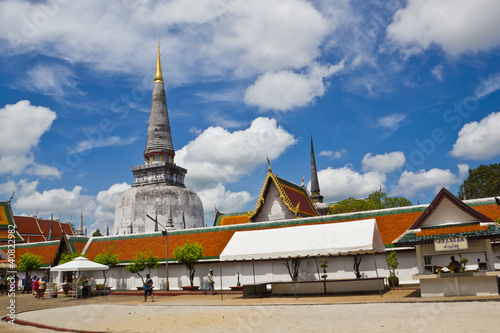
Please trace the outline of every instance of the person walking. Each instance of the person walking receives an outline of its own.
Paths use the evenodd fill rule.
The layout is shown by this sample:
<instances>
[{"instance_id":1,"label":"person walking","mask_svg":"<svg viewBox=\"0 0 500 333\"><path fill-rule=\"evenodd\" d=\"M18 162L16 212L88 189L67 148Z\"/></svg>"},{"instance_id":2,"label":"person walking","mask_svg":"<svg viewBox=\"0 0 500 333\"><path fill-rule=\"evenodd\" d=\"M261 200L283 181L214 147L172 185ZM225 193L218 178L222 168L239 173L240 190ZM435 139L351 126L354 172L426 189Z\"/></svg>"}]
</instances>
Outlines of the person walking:
<instances>
[{"instance_id":1,"label":"person walking","mask_svg":"<svg viewBox=\"0 0 500 333\"><path fill-rule=\"evenodd\" d=\"M150 274L147 274L146 277L146 281L143 280L144 294L144 302L147 302L147 295L149 294L151 297L151 302L154 302L153 289L153 282L151 278L150 279Z\"/></svg>"},{"instance_id":2,"label":"person walking","mask_svg":"<svg viewBox=\"0 0 500 333\"><path fill-rule=\"evenodd\" d=\"M33 292L33 293L37 299L38 295L39 279L35 276L33 280L34 280L32 288Z\"/></svg>"},{"instance_id":3,"label":"person walking","mask_svg":"<svg viewBox=\"0 0 500 333\"><path fill-rule=\"evenodd\" d=\"M214 287L215 283L213 273L213 269L210 269L207 276L207 281L209 285L208 289L204 292L205 296L207 292L211 290L213 295L215 294Z\"/></svg>"}]
</instances>

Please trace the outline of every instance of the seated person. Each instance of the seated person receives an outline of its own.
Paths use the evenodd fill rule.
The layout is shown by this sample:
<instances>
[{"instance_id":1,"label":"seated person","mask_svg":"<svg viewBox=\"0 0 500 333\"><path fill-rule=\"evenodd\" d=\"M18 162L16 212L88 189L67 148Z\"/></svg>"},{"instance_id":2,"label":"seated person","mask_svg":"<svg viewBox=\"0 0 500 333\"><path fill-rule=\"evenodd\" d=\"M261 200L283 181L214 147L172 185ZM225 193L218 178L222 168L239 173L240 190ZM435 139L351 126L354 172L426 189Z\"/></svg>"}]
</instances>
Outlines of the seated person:
<instances>
[{"instance_id":1,"label":"seated person","mask_svg":"<svg viewBox=\"0 0 500 333\"><path fill-rule=\"evenodd\" d=\"M457 271L463 266L460 264L461 263L457 261L454 256L451 256L451 263L450 261L449 266L455 266L457 267L456 271Z\"/></svg>"}]
</instances>

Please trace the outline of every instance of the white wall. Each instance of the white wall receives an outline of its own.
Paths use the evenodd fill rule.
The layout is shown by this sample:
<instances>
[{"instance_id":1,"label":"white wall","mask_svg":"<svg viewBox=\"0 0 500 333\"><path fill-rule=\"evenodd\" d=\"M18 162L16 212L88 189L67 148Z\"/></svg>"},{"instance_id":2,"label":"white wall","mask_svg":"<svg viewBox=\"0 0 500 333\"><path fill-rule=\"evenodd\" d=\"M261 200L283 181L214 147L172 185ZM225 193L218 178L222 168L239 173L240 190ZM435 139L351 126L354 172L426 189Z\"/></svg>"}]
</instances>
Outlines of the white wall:
<instances>
[{"instance_id":1,"label":"white wall","mask_svg":"<svg viewBox=\"0 0 500 333\"><path fill-rule=\"evenodd\" d=\"M285 281L292 281L282 260L268 260L270 261L238 262L226 262L222 263L223 289L238 285L238 272L241 285L254 283L254 268L255 270L255 283ZM354 256L338 256L332 257L318 258L318 267L314 258L302 258L299 274L299 280L318 280L323 273L319 260L325 258L328 262L327 274L329 279L351 279L355 278L353 267ZM124 266L111 267L107 274L108 284L115 290L134 290L138 287L142 287L142 281L138 275L129 273ZM412 275L418 274L415 251L398 251L398 259L400 263L397 272L401 284L418 283L418 281L412 279ZM215 288L220 290L220 270L219 261L202 262L195 265L195 271L194 285L204 289L209 288L205 278L209 269L213 269L216 283ZM170 290L181 290L181 286L189 286L188 272L185 265L169 263L169 274ZM360 271L363 277L376 277L375 267L372 254L362 256ZM151 272L155 290L165 290L166 273L164 264ZM387 277L389 273L384 254L375 254L379 277ZM97 284L105 282L101 271L85 272L88 279L94 278ZM54 280L61 284L60 278ZM146 271L141 274L145 277Z\"/></svg>"}]
</instances>

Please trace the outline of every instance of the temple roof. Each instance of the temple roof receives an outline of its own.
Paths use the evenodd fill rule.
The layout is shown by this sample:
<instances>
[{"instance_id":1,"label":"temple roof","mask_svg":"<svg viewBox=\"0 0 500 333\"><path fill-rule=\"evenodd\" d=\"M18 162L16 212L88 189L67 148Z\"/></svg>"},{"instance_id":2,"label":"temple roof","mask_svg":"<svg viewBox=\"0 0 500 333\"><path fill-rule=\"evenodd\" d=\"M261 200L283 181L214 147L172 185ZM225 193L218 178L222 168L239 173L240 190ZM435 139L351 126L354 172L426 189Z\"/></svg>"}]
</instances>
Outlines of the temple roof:
<instances>
[{"instance_id":1,"label":"temple roof","mask_svg":"<svg viewBox=\"0 0 500 333\"><path fill-rule=\"evenodd\" d=\"M313 216L318 216L320 215L311 199L309 194L306 188L297 185L275 175L269 166L267 175L260 194L253 211L248 213L249 220L254 219L260 212L266 200L269 190L272 185L276 186L279 193L280 199L286 207L298 217Z\"/></svg>"},{"instance_id":2,"label":"temple roof","mask_svg":"<svg viewBox=\"0 0 500 333\"><path fill-rule=\"evenodd\" d=\"M18 231L16 230L17 228L13 215L10 203L10 201L6 201L4 202L0 202L0 243L7 243L12 236L8 235L14 235L16 242L24 242L24 240Z\"/></svg>"},{"instance_id":3,"label":"temple roof","mask_svg":"<svg viewBox=\"0 0 500 333\"><path fill-rule=\"evenodd\" d=\"M169 119L164 87L163 78L161 70L160 55L159 46L158 48L157 63L153 91L148 130L146 147L144 153L145 158L152 155L159 154L166 154L172 156L176 155L172 143Z\"/></svg>"}]
</instances>

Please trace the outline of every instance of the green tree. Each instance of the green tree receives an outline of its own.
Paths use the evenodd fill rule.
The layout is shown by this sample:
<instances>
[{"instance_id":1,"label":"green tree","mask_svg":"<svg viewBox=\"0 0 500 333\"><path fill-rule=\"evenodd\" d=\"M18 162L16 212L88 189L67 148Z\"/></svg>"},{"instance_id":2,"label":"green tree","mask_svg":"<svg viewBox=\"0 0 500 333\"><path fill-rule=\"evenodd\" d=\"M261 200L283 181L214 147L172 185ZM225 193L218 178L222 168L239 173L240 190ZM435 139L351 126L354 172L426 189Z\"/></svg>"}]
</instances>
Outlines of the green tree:
<instances>
[{"instance_id":1,"label":"green tree","mask_svg":"<svg viewBox=\"0 0 500 333\"><path fill-rule=\"evenodd\" d=\"M139 252L135 252L132 262L127 266L127 270L131 273L135 273L139 275L144 282L143 276L139 273L148 268L149 274L151 273L151 269L156 269L159 265L159 258L154 255L151 250L147 253Z\"/></svg>"},{"instance_id":2,"label":"green tree","mask_svg":"<svg viewBox=\"0 0 500 333\"><path fill-rule=\"evenodd\" d=\"M103 236L100 231L101 230L97 229L96 230L92 235L92 237L96 237Z\"/></svg>"},{"instance_id":3,"label":"green tree","mask_svg":"<svg viewBox=\"0 0 500 333\"><path fill-rule=\"evenodd\" d=\"M182 246L177 247L174 251L174 258L180 263L185 264L189 272L190 285L193 286L193 283L195 271L195 264L203 255L203 249L201 245L195 242L191 243L187 240L186 243Z\"/></svg>"},{"instance_id":4,"label":"green tree","mask_svg":"<svg viewBox=\"0 0 500 333\"><path fill-rule=\"evenodd\" d=\"M43 260L41 256L29 252L22 255L21 255L20 259L18 263L18 270L21 271L26 271L28 275L31 275L31 272L38 270L42 265L43 264Z\"/></svg>"},{"instance_id":5,"label":"green tree","mask_svg":"<svg viewBox=\"0 0 500 333\"><path fill-rule=\"evenodd\" d=\"M61 254L59 261L59 265L62 264L69 262L78 257L82 256L86 257L86 255L82 255L82 253L78 251L77 252L69 253L65 253Z\"/></svg>"},{"instance_id":6,"label":"green tree","mask_svg":"<svg viewBox=\"0 0 500 333\"><path fill-rule=\"evenodd\" d=\"M113 254L114 245L112 245L103 253L99 253L94 259L94 261L101 264L110 266L114 266L118 264L119 260L119 254ZM106 274L107 272L105 269L103 272L104 282L104 286L106 286L106 282L107 278Z\"/></svg>"},{"instance_id":7,"label":"green tree","mask_svg":"<svg viewBox=\"0 0 500 333\"><path fill-rule=\"evenodd\" d=\"M459 188L458 197L462 199L471 199L493 197L500 194L500 163L497 164L481 165L474 169L469 169L469 174L467 178Z\"/></svg>"},{"instance_id":8,"label":"green tree","mask_svg":"<svg viewBox=\"0 0 500 333\"><path fill-rule=\"evenodd\" d=\"M351 197L344 200L338 202L329 208L331 214L338 214L343 213L364 211L381 209L408 206L412 206L412 203L407 199L403 197L388 197L386 193L379 190L372 193L365 199L358 199Z\"/></svg>"}]
</instances>

